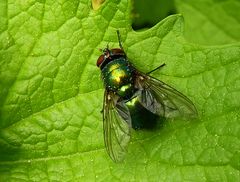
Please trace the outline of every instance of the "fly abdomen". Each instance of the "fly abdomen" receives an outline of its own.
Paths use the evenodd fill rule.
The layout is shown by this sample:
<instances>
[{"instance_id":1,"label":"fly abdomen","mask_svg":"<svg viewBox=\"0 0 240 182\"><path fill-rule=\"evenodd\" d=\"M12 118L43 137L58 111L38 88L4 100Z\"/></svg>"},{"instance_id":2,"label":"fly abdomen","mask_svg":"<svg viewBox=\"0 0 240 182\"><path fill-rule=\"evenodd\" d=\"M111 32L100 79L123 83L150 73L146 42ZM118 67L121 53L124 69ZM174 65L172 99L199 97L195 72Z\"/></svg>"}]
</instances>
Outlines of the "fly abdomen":
<instances>
[{"instance_id":1,"label":"fly abdomen","mask_svg":"<svg viewBox=\"0 0 240 182\"><path fill-rule=\"evenodd\" d=\"M132 126L133 129L151 129L155 128L155 127L157 123L158 118L159 120L159 116L151 112L144 107L140 102L138 97L135 97L130 100L126 102L126 106L127 106L131 116Z\"/></svg>"}]
</instances>

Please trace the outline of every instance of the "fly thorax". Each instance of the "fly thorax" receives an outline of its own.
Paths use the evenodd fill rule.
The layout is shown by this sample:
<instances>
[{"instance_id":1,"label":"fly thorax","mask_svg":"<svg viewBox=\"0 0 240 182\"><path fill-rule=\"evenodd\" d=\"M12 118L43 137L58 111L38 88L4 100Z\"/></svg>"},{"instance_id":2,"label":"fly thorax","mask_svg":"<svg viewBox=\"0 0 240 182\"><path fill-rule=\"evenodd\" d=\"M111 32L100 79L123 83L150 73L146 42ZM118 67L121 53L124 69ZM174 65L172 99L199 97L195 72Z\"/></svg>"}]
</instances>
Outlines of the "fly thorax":
<instances>
[{"instance_id":1,"label":"fly thorax","mask_svg":"<svg viewBox=\"0 0 240 182\"><path fill-rule=\"evenodd\" d=\"M116 91L118 95L125 99L127 99L131 98L135 90L133 85L134 84L130 83L122 86Z\"/></svg>"},{"instance_id":2,"label":"fly thorax","mask_svg":"<svg viewBox=\"0 0 240 182\"><path fill-rule=\"evenodd\" d=\"M132 92L133 86L133 73L132 69L128 64L128 62L124 59L126 58L120 58L115 60L114 60L107 64L102 70L102 74L105 86L110 90L111 90L117 93L119 96L124 97Z\"/></svg>"}]
</instances>

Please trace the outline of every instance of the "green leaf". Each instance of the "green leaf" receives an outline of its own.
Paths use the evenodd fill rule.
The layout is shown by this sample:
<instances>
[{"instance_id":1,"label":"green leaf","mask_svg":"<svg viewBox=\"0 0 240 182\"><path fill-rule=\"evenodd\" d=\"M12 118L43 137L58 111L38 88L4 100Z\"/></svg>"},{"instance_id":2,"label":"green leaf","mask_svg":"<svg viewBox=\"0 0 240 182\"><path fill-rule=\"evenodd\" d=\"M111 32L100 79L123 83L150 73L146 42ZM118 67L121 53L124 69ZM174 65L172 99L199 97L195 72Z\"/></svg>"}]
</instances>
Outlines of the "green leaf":
<instances>
[{"instance_id":1,"label":"green leaf","mask_svg":"<svg viewBox=\"0 0 240 182\"><path fill-rule=\"evenodd\" d=\"M235 43L240 41L240 36L239 31L240 33L240 1L236 0L190 0L192 1L186 0L176 0L176 5L178 12L184 16L185 20L185 34L186 39L192 42L198 43L206 45L214 45L230 43Z\"/></svg>"},{"instance_id":2,"label":"green leaf","mask_svg":"<svg viewBox=\"0 0 240 182\"><path fill-rule=\"evenodd\" d=\"M116 180L125 181L240 181L240 115L239 111L240 101L240 72L239 68L240 60L240 43L217 46L202 46L189 43L183 39L183 18L179 15L170 16L148 30L140 32L133 32L130 23L130 11L132 6L130 1L111 0L103 2L97 10L92 10L90 1L31 1L1 2L0 11L0 118L0 181L91 181L95 180L104 181ZM103 143L101 110L104 90L99 70L96 66L96 61L100 53L98 48L104 48L109 43L110 47L118 47L116 29L120 30L124 47L130 60L142 71L150 71L162 63L166 63L166 67L159 72L155 72L154 76L171 85L189 97L195 104L199 112L199 120L166 120L157 131L133 131L133 135L127 156L123 163L116 164L108 157Z\"/></svg>"}]
</instances>

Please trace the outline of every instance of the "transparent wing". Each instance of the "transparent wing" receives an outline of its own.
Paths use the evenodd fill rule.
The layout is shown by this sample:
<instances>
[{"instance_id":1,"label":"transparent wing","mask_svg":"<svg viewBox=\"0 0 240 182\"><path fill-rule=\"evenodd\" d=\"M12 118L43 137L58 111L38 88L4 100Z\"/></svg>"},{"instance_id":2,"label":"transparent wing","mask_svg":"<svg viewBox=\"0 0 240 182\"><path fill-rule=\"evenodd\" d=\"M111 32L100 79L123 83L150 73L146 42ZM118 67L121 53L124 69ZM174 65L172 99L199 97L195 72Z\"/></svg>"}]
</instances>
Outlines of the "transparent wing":
<instances>
[{"instance_id":1,"label":"transparent wing","mask_svg":"<svg viewBox=\"0 0 240 182\"><path fill-rule=\"evenodd\" d=\"M197 111L194 105L191 100L181 93L165 83L161 81L150 76L146 75L140 72L136 79L137 87L139 87L141 93L139 94L140 100L144 107L151 111L151 112L164 117L169 118L177 117L179 116L187 118L192 117L197 117Z\"/></svg>"},{"instance_id":2,"label":"transparent wing","mask_svg":"<svg viewBox=\"0 0 240 182\"><path fill-rule=\"evenodd\" d=\"M112 159L113 161L118 162L124 159L124 154L125 154L127 150L127 146L130 140L130 135L131 119L129 111L124 102L117 102L118 98L119 97L115 95L111 92L105 91L104 100L103 122L104 136L104 140L106 149L109 155Z\"/></svg>"}]
</instances>

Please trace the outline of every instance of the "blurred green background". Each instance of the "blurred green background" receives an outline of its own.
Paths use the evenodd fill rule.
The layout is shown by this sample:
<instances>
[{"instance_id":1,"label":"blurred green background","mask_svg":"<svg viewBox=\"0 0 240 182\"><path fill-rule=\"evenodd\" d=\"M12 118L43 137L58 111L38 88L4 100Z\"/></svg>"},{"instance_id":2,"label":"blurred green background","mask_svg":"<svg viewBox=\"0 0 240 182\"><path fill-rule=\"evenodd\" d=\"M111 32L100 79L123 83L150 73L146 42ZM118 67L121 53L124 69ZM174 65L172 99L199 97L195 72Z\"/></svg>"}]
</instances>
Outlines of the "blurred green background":
<instances>
[{"instance_id":1,"label":"blurred green background","mask_svg":"<svg viewBox=\"0 0 240 182\"><path fill-rule=\"evenodd\" d=\"M172 14L176 14L177 12L175 7L174 0L147 0L149 1L143 0L136 0L134 1L133 2L133 9L132 13L133 13L132 17L133 19L132 26L134 30L139 30L148 28L152 27L163 19Z\"/></svg>"},{"instance_id":2,"label":"blurred green background","mask_svg":"<svg viewBox=\"0 0 240 182\"><path fill-rule=\"evenodd\" d=\"M133 0L132 19L132 25L133 29L139 31L144 29L153 27L156 24L163 19L172 14L182 14L185 21L184 26L184 35L186 40L193 43L205 45L220 45L232 43L236 43L240 41L240 1L238 0L181 0L157 0L159 1L150 0L146 1L142 0Z\"/></svg>"}]
</instances>

